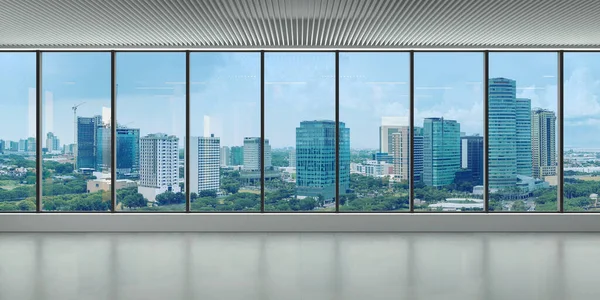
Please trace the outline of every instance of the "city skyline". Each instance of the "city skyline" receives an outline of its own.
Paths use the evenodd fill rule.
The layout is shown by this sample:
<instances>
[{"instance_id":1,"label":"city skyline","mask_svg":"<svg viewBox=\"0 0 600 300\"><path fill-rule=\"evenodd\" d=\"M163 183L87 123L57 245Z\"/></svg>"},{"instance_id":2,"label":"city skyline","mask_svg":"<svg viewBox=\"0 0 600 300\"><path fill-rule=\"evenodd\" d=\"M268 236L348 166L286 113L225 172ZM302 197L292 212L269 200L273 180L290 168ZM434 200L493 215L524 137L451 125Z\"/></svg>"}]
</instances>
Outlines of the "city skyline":
<instances>
[{"instance_id":1,"label":"city skyline","mask_svg":"<svg viewBox=\"0 0 600 300\"><path fill-rule=\"evenodd\" d=\"M343 111L341 120L357 130L352 132L353 148L377 148L377 138L361 128L380 126L380 118L384 115L402 115L396 112L407 111L408 99L400 89L407 91L410 83L399 77L408 77L408 62L404 53L399 53L396 60L391 60L382 53L364 53L361 59L371 63L355 62L347 57L355 54L340 53L340 106ZM192 77L199 77L191 82L192 98L225 99L214 104L209 115L214 119L212 132L224 138L223 146L239 146L242 136L259 136L259 87L256 83L260 63L257 59L251 60L218 54L202 54L192 60ZM45 130L59 136L64 145L72 143L73 130L70 122L62 121L72 119L71 105L87 102L78 109L79 116L92 116L98 114L100 106L110 106L110 59L98 53L86 54L46 53L44 57L43 95L52 94L53 126L52 130ZM157 114L146 107L159 100L171 103L169 116L185 114L184 106L177 103L183 97L183 90L176 80L181 79L178 64L169 64L170 60L140 68L155 58L165 58L161 55L146 53L129 63L119 55L118 69L133 68L139 71L132 76L122 75L119 84L119 123L127 123L128 114L142 110L151 116ZM417 86L416 95L421 107L428 101L437 104L415 111L415 119L440 116L462 121L467 132L482 134L481 129L461 120L470 118L473 107L448 107L448 103L457 103L449 100L459 98L465 84L453 86L452 82L462 82L458 76L443 74L448 78L453 77L450 84L434 77L431 84ZM569 132L570 125L591 127L595 121L581 120L581 116L590 116L600 105L596 96L598 89L589 78L592 74L589 67L575 64L574 68L566 64L565 69L571 71L565 75L565 103L569 98L569 91L578 90L571 98L590 104L590 110L582 110L571 105L565 105L565 133ZM515 74L512 78L522 83L518 88L517 97L532 98L532 107L555 107L556 69L544 59L533 59L543 63L546 75L527 78L528 74ZM10 115L0 113L7 120L28 116L28 88L35 86L35 77L33 73L30 83L15 82L2 71L2 81L21 88L11 88L4 96L12 100L2 102L0 111L12 111ZM183 137L184 125L158 120L155 124L142 120L135 120L128 126L142 129L142 135L154 132L165 132L164 127ZM523 57L511 52L511 59L498 63L492 54L490 58L490 77L507 73L502 71L528 62L531 56ZM298 90L300 86L316 82L319 78L310 77L313 81L285 82L272 80L267 82L266 92L275 94ZM299 103L293 96L285 103L296 103L292 108L307 107L298 111L299 117L306 116L311 119L308 115L310 111L333 106L333 97L329 104L317 103L305 97ZM7 63L7 70L26 74L27 68L35 65L22 57ZM273 143L273 148L292 147L293 141L280 132L266 135ZM27 128L8 131L4 129L0 135L4 140L16 140L29 136ZM227 99L215 95L223 94L222 85L216 82L250 82L238 91L227 91ZM154 68L169 76L175 81L160 81L149 73ZM235 118L240 126L226 126L227 116L233 108L237 110ZM303 63L278 58L272 63L291 67ZM594 147L589 139L573 140L576 147ZM355 88L344 88L344 79L357 83ZM193 136L202 132L202 127L192 124ZM268 101L268 105L280 110L283 103ZM309 68L299 68L296 73L315 73ZM463 58L451 64L469 64ZM316 91L327 88L322 85L314 84ZM251 116L243 116L253 108L257 111ZM356 119L361 120L361 127L352 125ZM384 63L392 66L391 71L381 67ZM432 90L436 82L444 89ZM417 73L419 66L427 67L426 62L421 62L416 67ZM286 119L268 114L267 118ZM279 77L294 79L290 75L284 74ZM330 73L329 68L323 68L323 73ZM333 119L333 109L330 114L327 119ZM135 103L149 103L143 107ZM126 86L133 81L133 88ZM248 96L254 101L245 101ZM290 124L283 119L281 124ZM199 109L192 105L194 112ZM356 118L352 116L359 115L363 118Z\"/></svg>"}]
</instances>

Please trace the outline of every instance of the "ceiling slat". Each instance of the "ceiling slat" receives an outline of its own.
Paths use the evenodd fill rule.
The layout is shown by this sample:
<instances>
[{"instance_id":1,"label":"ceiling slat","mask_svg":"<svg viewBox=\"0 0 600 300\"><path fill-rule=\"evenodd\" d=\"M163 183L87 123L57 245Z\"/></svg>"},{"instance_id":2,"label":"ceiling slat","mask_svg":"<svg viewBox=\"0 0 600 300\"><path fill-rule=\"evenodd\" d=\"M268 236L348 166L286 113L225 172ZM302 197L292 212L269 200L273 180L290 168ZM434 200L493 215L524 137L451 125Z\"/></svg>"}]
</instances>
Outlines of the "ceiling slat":
<instances>
[{"instance_id":1,"label":"ceiling slat","mask_svg":"<svg viewBox=\"0 0 600 300\"><path fill-rule=\"evenodd\" d=\"M301 0L131 0L82 1L78 0L38 0L34 1L0 0L0 48L137 48L142 47L165 48L171 47L182 48L306 48L315 47L338 48L536 48L600 48L600 1L582 0L546 0L532 1L510 0Z\"/></svg>"}]
</instances>

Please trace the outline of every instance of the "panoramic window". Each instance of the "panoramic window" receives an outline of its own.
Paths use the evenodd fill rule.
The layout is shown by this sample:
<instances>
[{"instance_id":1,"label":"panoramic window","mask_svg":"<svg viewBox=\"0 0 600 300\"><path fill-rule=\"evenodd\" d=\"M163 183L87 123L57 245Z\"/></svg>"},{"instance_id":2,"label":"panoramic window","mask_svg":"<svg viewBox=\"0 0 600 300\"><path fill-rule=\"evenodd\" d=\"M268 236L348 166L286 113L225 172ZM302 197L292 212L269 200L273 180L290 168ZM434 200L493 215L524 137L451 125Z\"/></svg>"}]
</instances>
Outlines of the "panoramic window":
<instances>
[{"instance_id":1,"label":"panoramic window","mask_svg":"<svg viewBox=\"0 0 600 300\"><path fill-rule=\"evenodd\" d=\"M111 88L111 54L107 52L92 53L74 52L54 53L42 53L42 126L43 156L42 167L43 182L42 191L43 195L42 206L44 211L109 211L111 207L110 161L111 155L111 140L103 138L106 132L110 132Z\"/></svg>"},{"instance_id":2,"label":"panoramic window","mask_svg":"<svg viewBox=\"0 0 600 300\"><path fill-rule=\"evenodd\" d=\"M191 210L196 211L260 211L261 203L261 173L258 167L262 153L260 145L261 121L260 53L229 53L207 52L190 54L190 133L190 186ZM277 166L286 167L288 157L278 152L272 160ZM268 170L270 174L280 170Z\"/></svg>"},{"instance_id":3,"label":"panoramic window","mask_svg":"<svg viewBox=\"0 0 600 300\"><path fill-rule=\"evenodd\" d=\"M489 207L490 211L557 211L557 147L557 53L550 52L546 53L489 53L489 91L488 100L489 110L488 117L489 143L488 156Z\"/></svg>"},{"instance_id":4,"label":"panoramic window","mask_svg":"<svg viewBox=\"0 0 600 300\"><path fill-rule=\"evenodd\" d=\"M243 159L249 163L243 167L249 171L265 169L265 211L314 211L318 212L335 211L336 176L335 155L335 128L335 54L327 52L317 53L305 53L266 53L264 58L265 78L265 97L264 101L265 113L265 136L264 145L257 139L248 141L250 151L245 151ZM350 144L349 137L349 128L340 121L340 194L344 194L349 188L349 172L341 172L349 169ZM246 155L259 157L254 150L262 151L264 158L264 166L260 166L260 160L246 159Z\"/></svg>"},{"instance_id":5,"label":"panoramic window","mask_svg":"<svg viewBox=\"0 0 600 300\"><path fill-rule=\"evenodd\" d=\"M597 82L600 78L600 53L564 53L564 151L563 155L564 173L564 211L598 211L598 196L600 189L600 138L597 133L600 129L600 86Z\"/></svg>"},{"instance_id":6,"label":"panoramic window","mask_svg":"<svg viewBox=\"0 0 600 300\"><path fill-rule=\"evenodd\" d=\"M36 91L36 53L19 53L1 52L0 57L0 211L35 211L36 207Z\"/></svg>"},{"instance_id":7,"label":"panoramic window","mask_svg":"<svg viewBox=\"0 0 600 300\"><path fill-rule=\"evenodd\" d=\"M340 121L347 128L351 128L349 137L342 135L341 141L352 141L348 158L347 145L340 142L340 211L396 211L409 209L410 151L409 99L410 83L410 58L408 53L376 53L340 53L339 62ZM349 182L344 180L349 176Z\"/></svg>"},{"instance_id":8,"label":"panoramic window","mask_svg":"<svg viewBox=\"0 0 600 300\"><path fill-rule=\"evenodd\" d=\"M415 53L414 58L414 143L413 155L414 163L414 209L424 211L480 211L484 210L483 189L483 148L484 114L483 101L484 97L483 80L484 61L482 53L435 53Z\"/></svg>"},{"instance_id":9,"label":"panoramic window","mask_svg":"<svg viewBox=\"0 0 600 300\"><path fill-rule=\"evenodd\" d=\"M116 134L116 168L117 210L128 211L152 210L167 211L185 211L184 176L185 172L184 155L185 116L186 70L186 58L183 52L152 52L140 53L132 52L130 53L117 53L116 60L117 123Z\"/></svg>"}]
</instances>

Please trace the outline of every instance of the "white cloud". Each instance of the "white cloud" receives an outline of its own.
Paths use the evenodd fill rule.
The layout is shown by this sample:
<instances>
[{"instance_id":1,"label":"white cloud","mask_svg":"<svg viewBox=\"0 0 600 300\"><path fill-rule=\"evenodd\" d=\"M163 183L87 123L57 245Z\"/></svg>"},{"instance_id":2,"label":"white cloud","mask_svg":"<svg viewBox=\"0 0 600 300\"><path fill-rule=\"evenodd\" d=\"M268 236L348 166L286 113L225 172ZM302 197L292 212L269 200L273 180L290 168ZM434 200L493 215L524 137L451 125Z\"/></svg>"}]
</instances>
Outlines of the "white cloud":
<instances>
[{"instance_id":1,"label":"white cloud","mask_svg":"<svg viewBox=\"0 0 600 300\"><path fill-rule=\"evenodd\" d=\"M600 83L588 68L578 68L571 73L564 85L564 91L565 95L564 100L564 108L565 118L591 117L600 114L600 105L598 97L598 93L600 90Z\"/></svg>"}]
</instances>

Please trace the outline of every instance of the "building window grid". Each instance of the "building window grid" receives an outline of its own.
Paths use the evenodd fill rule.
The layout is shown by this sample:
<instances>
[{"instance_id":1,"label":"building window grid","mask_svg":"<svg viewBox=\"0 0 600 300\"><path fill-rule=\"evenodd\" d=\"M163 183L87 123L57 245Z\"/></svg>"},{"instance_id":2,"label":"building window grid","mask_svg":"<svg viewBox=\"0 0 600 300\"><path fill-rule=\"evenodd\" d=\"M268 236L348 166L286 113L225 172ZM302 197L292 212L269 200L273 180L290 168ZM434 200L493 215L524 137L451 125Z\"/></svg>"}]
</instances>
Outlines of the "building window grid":
<instances>
[{"instance_id":1,"label":"building window grid","mask_svg":"<svg viewBox=\"0 0 600 300\"><path fill-rule=\"evenodd\" d=\"M495 92L497 96L499 91L507 91L500 86L493 85L489 85L488 93ZM542 170L539 172L553 172L559 176L558 168L562 168L562 166L558 165L558 161L556 159L553 163L554 168L550 170ZM555 118L558 128L562 128L563 124L562 119L561 121L562 116L556 116ZM488 112L485 112L485 119L487 122L487 127L494 123L494 121L488 119ZM559 55L564 55L564 52L558 51L534 51L537 52L551 52L556 53ZM147 145L140 144L139 149L145 151L149 150ZM557 196L557 201L564 202L563 195L559 193ZM174 142L172 143L163 143L163 149L167 149L167 145L178 145ZM562 91L564 83L563 81L556 82L558 86ZM555 150L556 154L560 153L563 149L558 149L558 145L554 145L557 149ZM140 166L140 172L148 172L150 169L142 168ZM303 156L304 153L297 152L297 159ZM489 152L489 144L487 144L484 150ZM176 154L172 155L174 160L177 160L177 155ZM562 130L557 130L556 136L563 131ZM146 161L144 158L140 157L140 162ZM519 51L505 51L508 52L523 52L523 50ZM558 101L563 102L564 100L559 97ZM42 124L38 122L37 126L42 126ZM487 102L488 95L484 96ZM438 52L446 52L448 51L441 50ZM114 170L111 172L116 172L116 169L110 168ZM365 52L371 52L373 51L365 50ZM420 51L413 51L414 53L418 53ZM311 154L306 154L307 158ZM41 174L38 169L37 174ZM487 177L489 181L489 171ZM489 202L489 198L484 200ZM261 64L264 64L264 61L261 61ZM405 51L397 51L400 52L407 52ZM409 83L414 85L414 82ZM43 212L46 213L53 213L51 212ZM491 106L488 111L492 109ZM486 78L487 81L490 78ZM187 123L186 126L190 126ZM264 127L264 124L260 125ZM504 144L502 141L500 144ZM111 155L115 155L114 153ZM261 200L264 201L264 199ZM202 51L197 51L200 52ZM489 66L484 66L487 67ZM562 78L562 73L561 76ZM559 104L561 103L556 103ZM500 154L502 153L497 153Z\"/></svg>"}]
</instances>

